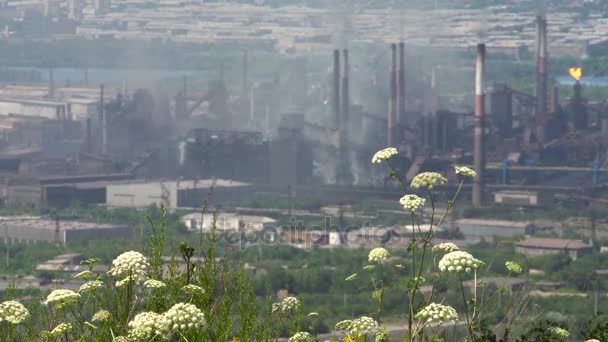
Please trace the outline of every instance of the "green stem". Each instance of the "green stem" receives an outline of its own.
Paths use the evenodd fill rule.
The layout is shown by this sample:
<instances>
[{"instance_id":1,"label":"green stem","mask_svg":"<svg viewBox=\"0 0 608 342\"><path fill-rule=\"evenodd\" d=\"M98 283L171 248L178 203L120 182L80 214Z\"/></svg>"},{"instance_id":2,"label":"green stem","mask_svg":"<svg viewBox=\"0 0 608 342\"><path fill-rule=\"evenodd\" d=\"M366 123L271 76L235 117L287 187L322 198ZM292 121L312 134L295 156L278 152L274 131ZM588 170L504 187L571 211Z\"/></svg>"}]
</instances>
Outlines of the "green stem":
<instances>
[{"instance_id":1,"label":"green stem","mask_svg":"<svg viewBox=\"0 0 608 342\"><path fill-rule=\"evenodd\" d=\"M467 328L470 340L472 342L474 341L473 336L472 328L471 326L471 322L469 318L469 311L466 297L465 293L461 274L459 272L459 277L460 287L464 305L465 307L465 316L467 324Z\"/></svg>"},{"instance_id":2,"label":"green stem","mask_svg":"<svg viewBox=\"0 0 608 342\"><path fill-rule=\"evenodd\" d=\"M407 189L403 181L403 180L395 168L394 168L390 162L390 160L386 160L386 161L389 166L391 170L393 175L395 175L396 178L401 187L405 194L407 191Z\"/></svg>"}]
</instances>

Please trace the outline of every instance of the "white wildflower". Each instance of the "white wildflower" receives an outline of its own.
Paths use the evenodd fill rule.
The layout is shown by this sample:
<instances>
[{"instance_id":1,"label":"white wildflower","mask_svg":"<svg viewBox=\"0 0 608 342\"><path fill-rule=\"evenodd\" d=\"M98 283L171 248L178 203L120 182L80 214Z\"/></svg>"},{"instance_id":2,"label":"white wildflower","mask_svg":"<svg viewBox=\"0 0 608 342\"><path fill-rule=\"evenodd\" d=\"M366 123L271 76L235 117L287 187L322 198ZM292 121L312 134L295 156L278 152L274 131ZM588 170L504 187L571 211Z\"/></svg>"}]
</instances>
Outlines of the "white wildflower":
<instances>
[{"instance_id":1,"label":"white wildflower","mask_svg":"<svg viewBox=\"0 0 608 342\"><path fill-rule=\"evenodd\" d=\"M141 253L133 251L129 251L118 256L112 263L112 269L108 273L109 275L120 278L129 277L139 284L147 279L147 274L149 267L148 259Z\"/></svg>"},{"instance_id":2,"label":"white wildflower","mask_svg":"<svg viewBox=\"0 0 608 342\"><path fill-rule=\"evenodd\" d=\"M372 333L379 327L378 323L374 319L369 317L363 316L352 321L352 322L348 329L351 334L355 336L361 336Z\"/></svg>"},{"instance_id":3,"label":"white wildflower","mask_svg":"<svg viewBox=\"0 0 608 342\"><path fill-rule=\"evenodd\" d=\"M80 286L78 293L84 293L93 292L103 286L103 282L98 280L93 280L95 281L91 281L87 282Z\"/></svg>"},{"instance_id":4,"label":"white wildflower","mask_svg":"<svg viewBox=\"0 0 608 342\"><path fill-rule=\"evenodd\" d=\"M558 327L550 327L548 330L553 334L561 338L565 338L569 337L570 333L566 330L562 328Z\"/></svg>"},{"instance_id":5,"label":"white wildflower","mask_svg":"<svg viewBox=\"0 0 608 342\"><path fill-rule=\"evenodd\" d=\"M301 303L299 299L295 297L286 297L281 301L280 306L281 312L286 313L294 313L298 311L301 307Z\"/></svg>"},{"instance_id":6,"label":"white wildflower","mask_svg":"<svg viewBox=\"0 0 608 342\"><path fill-rule=\"evenodd\" d=\"M89 271L90 270L85 270L73 276L74 279L85 280L93 277L94 276L93 272Z\"/></svg>"},{"instance_id":7,"label":"white wildflower","mask_svg":"<svg viewBox=\"0 0 608 342\"><path fill-rule=\"evenodd\" d=\"M93 315L91 320L95 322L97 321L100 322L105 322L109 320L111 316L111 314L109 311L105 310L100 310Z\"/></svg>"},{"instance_id":8,"label":"white wildflower","mask_svg":"<svg viewBox=\"0 0 608 342\"><path fill-rule=\"evenodd\" d=\"M455 166L455 173L458 174L459 174L466 178L475 178L478 176L477 175L476 171L468 167L464 166Z\"/></svg>"},{"instance_id":9,"label":"white wildflower","mask_svg":"<svg viewBox=\"0 0 608 342\"><path fill-rule=\"evenodd\" d=\"M345 277L345 281L351 281L355 280L358 276L358 275L359 274L355 273L351 275L346 278Z\"/></svg>"},{"instance_id":10,"label":"white wildflower","mask_svg":"<svg viewBox=\"0 0 608 342\"><path fill-rule=\"evenodd\" d=\"M149 279L145 281L143 285L144 288L152 289L156 289L165 288L166 286L166 284L164 282L153 279Z\"/></svg>"},{"instance_id":11,"label":"white wildflower","mask_svg":"<svg viewBox=\"0 0 608 342\"><path fill-rule=\"evenodd\" d=\"M458 273L465 272L469 273L472 269L476 269L484 263L479 260L475 259L472 255L466 252L462 251L453 251L443 256L443 258L439 262L439 267L440 271L445 272L454 272Z\"/></svg>"},{"instance_id":12,"label":"white wildflower","mask_svg":"<svg viewBox=\"0 0 608 342\"><path fill-rule=\"evenodd\" d=\"M406 209L410 210L412 212L416 212L420 210L421 210L425 203L425 199L418 196L419 195L412 194L408 194L404 196L399 200L399 201L405 210Z\"/></svg>"},{"instance_id":13,"label":"white wildflower","mask_svg":"<svg viewBox=\"0 0 608 342\"><path fill-rule=\"evenodd\" d=\"M43 304L49 305L50 304L54 305L59 308L73 304L77 302L81 296L81 295L71 290L65 289L58 289L53 291L49 294Z\"/></svg>"},{"instance_id":14,"label":"white wildflower","mask_svg":"<svg viewBox=\"0 0 608 342\"><path fill-rule=\"evenodd\" d=\"M584 341L586 342L601 342L599 340L595 339L590 339L588 340Z\"/></svg>"},{"instance_id":15,"label":"white wildflower","mask_svg":"<svg viewBox=\"0 0 608 342\"><path fill-rule=\"evenodd\" d=\"M411 187L415 189L425 188L431 190L436 186L440 185L444 185L447 183L447 179L440 174L435 172L424 172L415 176L411 183Z\"/></svg>"},{"instance_id":16,"label":"white wildflower","mask_svg":"<svg viewBox=\"0 0 608 342\"><path fill-rule=\"evenodd\" d=\"M518 274L522 272L523 271L522 266L515 262L511 261L507 261L505 264L506 267L509 272Z\"/></svg>"},{"instance_id":17,"label":"white wildflower","mask_svg":"<svg viewBox=\"0 0 608 342\"><path fill-rule=\"evenodd\" d=\"M372 159L372 163L381 163L381 162L389 159L394 155L398 154L398 152L396 148L392 147L388 147L388 148L383 149L375 153Z\"/></svg>"},{"instance_id":18,"label":"white wildflower","mask_svg":"<svg viewBox=\"0 0 608 342\"><path fill-rule=\"evenodd\" d=\"M369 253L368 258L368 262L372 262L381 263L387 261L390 257L390 255L389 251L384 248L380 247L372 249Z\"/></svg>"},{"instance_id":19,"label":"white wildflower","mask_svg":"<svg viewBox=\"0 0 608 342\"><path fill-rule=\"evenodd\" d=\"M458 315L455 309L450 306L435 303L431 303L417 313L415 317L419 319L423 320L429 323L432 322L438 322L438 323L450 321L454 321L458 319Z\"/></svg>"},{"instance_id":20,"label":"white wildflower","mask_svg":"<svg viewBox=\"0 0 608 342\"><path fill-rule=\"evenodd\" d=\"M4 320L12 324L19 324L25 321L30 315L28 310L20 303L16 301L6 301L0 304L0 322Z\"/></svg>"},{"instance_id":21,"label":"white wildflower","mask_svg":"<svg viewBox=\"0 0 608 342\"><path fill-rule=\"evenodd\" d=\"M204 294L205 292L203 288L199 286L191 284L182 287L182 291L186 292L186 293L194 295L197 294Z\"/></svg>"},{"instance_id":22,"label":"white wildflower","mask_svg":"<svg viewBox=\"0 0 608 342\"><path fill-rule=\"evenodd\" d=\"M144 312L137 314L128 324L129 330L128 339L136 341L150 341L155 337L159 337L162 339L168 336L168 327L165 323L163 315L153 312Z\"/></svg>"},{"instance_id":23,"label":"white wildflower","mask_svg":"<svg viewBox=\"0 0 608 342\"><path fill-rule=\"evenodd\" d=\"M72 325L69 323L62 323L58 325L50 332L50 335L54 337L58 337L63 335L67 332L71 330L72 330Z\"/></svg>"},{"instance_id":24,"label":"white wildflower","mask_svg":"<svg viewBox=\"0 0 608 342\"><path fill-rule=\"evenodd\" d=\"M448 253L459 250L459 247L453 243L449 242L445 242L447 243L441 243L436 245L432 247L432 252L437 254L442 253Z\"/></svg>"},{"instance_id":25,"label":"white wildflower","mask_svg":"<svg viewBox=\"0 0 608 342\"><path fill-rule=\"evenodd\" d=\"M163 316L163 323L173 332L184 332L193 329L200 329L206 325L204 313L197 307L193 304L187 303L177 303L170 308Z\"/></svg>"},{"instance_id":26,"label":"white wildflower","mask_svg":"<svg viewBox=\"0 0 608 342\"><path fill-rule=\"evenodd\" d=\"M351 320L345 320L338 322L335 326L335 330L340 331L347 331L351 325L353 321Z\"/></svg>"},{"instance_id":27,"label":"white wildflower","mask_svg":"<svg viewBox=\"0 0 608 342\"><path fill-rule=\"evenodd\" d=\"M123 336L118 336L114 337L114 338L112 342L131 342L127 337Z\"/></svg>"},{"instance_id":28,"label":"white wildflower","mask_svg":"<svg viewBox=\"0 0 608 342\"><path fill-rule=\"evenodd\" d=\"M306 332L298 332L288 339L288 342L312 342L314 341L312 336L310 333Z\"/></svg>"}]
</instances>

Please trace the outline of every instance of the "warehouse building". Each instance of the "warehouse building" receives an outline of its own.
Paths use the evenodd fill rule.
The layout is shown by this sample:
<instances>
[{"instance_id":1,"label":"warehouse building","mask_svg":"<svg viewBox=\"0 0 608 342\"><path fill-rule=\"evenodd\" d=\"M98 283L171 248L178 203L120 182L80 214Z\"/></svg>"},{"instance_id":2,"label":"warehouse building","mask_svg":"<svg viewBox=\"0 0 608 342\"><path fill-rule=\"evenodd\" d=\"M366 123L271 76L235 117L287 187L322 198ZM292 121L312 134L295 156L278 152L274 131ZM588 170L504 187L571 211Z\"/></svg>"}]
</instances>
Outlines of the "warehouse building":
<instances>
[{"instance_id":1,"label":"warehouse building","mask_svg":"<svg viewBox=\"0 0 608 342\"><path fill-rule=\"evenodd\" d=\"M47 218L27 216L9 216L7 217L0 217L0 236L5 243L18 243L54 242L65 246L70 242L79 240L88 239L119 238L132 236L133 228L125 225L103 224L91 222L58 220Z\"/></svg>"}]
</instances>

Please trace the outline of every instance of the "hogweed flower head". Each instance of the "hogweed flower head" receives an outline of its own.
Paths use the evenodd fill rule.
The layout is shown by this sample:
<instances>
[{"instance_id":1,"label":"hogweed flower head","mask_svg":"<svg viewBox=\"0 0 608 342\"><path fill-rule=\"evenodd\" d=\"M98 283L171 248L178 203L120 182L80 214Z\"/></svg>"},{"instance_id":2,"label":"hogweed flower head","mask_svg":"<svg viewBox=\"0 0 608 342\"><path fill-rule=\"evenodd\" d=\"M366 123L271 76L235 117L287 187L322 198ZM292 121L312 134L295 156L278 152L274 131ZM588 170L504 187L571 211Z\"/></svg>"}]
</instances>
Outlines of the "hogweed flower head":
<instances>
[{"instance_id":1,"label":"hogweed flower head","mask_svg":"<svg viewBox=\"0 0 608 342\"><path fill-rule=\"evenodd\" d=\"M595 339L590 339L588 340L584 341L586 342L601 342L599 340Z\"/></svg>"},{"instance_id":2,"label":"hogweed flower head","mask_svg":"<svg viewBox=\"0 0 608 342\"><path fill-rule=\"evenodd\" d=\"M431 248L432 252L437 254L442 253L448 253L459 250L459 247L453 243L449 242L445 242L447 243L441 243L436 245Z\"/></svg>"},{"instance_id":3,"label":"hogweed flower head","mask_svg":"<svg viewBox=\"0 0 608 342\"><path fill-rule=\"evenodd\" d=\"M311 334L307 332L299 332L295 334L288 339L288 342L313 342L314 340Z\"/></svg>"},{"instance_id":4,"label":"hogweed flower head","mask_svg":"<svg viewBox=\"0 0 608 342\"><path fill-rule=\"evenodd\" d=\"M506 267L509 272L518 274L522 272L523 270L522 266L515 262L511 261L507 261L505 264Z\"/></svg>"},{"instance_id":5,"label":"hogweed flower head","mask_svg":"<svg viewBox=\"0 0 608 342\"><path fill-rule=\"evenodd\" d=\"M469 272L473 269L476 269L483 264L483 262L475 258L470 254L466 252L462 251L453 251L443 256L439 263L439 267L440 271L454 273Z\"/></svg>"},{"instance_id":6,"label":"hogweed flower head","mask_svg":"<svg viewBox=\"0 0 608 342\"><path fill-rule=\"evenodd\" d=\"M419 195L412 194L408 194L404 196L399 200L399 201L403 208L409 210L413 213L417 212L417 211L421 210L425 203L425 199L418 196Z\"/></svg>"},{"instance_id":7,"label":"hogweed flower head","mask_svg":"<svg viewBox=\"0 0 608 342\"><path fill-rule=\"evenodd\" d=\"M170 308L163 316L164 323L170 330L174 332L178 331L183 332L193 329L200 329L206 325L204 313L197 307L193 304L187 303L177 303Z\"/></svg>"},{"instance_id":8,"label":"hogweed flower head","mask_svg":"<svg viewBox=\"0 0 608 342\"><path fill-rule=\"evenodd\" d=\"M135 282L139 284L147 279L147 273L150 266L147 258L141 253L133 251L129 251L118 256L112 263L112 268L108 273L109 275L120 278L125 277L132 278Z\"/></svg>"},{"instance_id":9,"label":"hogweed flower head","mask_svg":"<svg viewBox=\"0 0 608 342\"><path fill-rule=\"evenodd\" d=\"M94 276L93 272L89 271L90 270L85 270L73 276L74 279L85 280L93 277Z\"/></svg>"},{"instance_id":10,"label":"hogweed flower head","mask_svg":"<svg viewBox=\"0 0 608 342\"><path fill-rule=\"evenodd\" d=\"M71 290L65 289L58 289L54 290L49 294L43 304L49 305L50 304L55 306L59 308L73 304L77 302L81 296L81 295Z\"/></svg>"},{"instance_id":11,"label":"hogweed flower head","mask_svg":"<svg viewBox=\"0 0 608 342\"><path fill-rule=\"evenodd\" d=\"M123 336L118 336L114 337L114 338L112 342L131 342L127 337Z\"/></svg>"},{"instance_id":12,"label":"hogweed flower head","mask_svg":"<svg viewBox=\"0 0 608 342\"><path fill-rule=\"evenodd\" d=\"M58 325L55 328L49 332L52 337L58 337L63 335L67 332L72 330L72 325L69 323L62 323Z\"/></svg>"},{"instance_id":13,"label":"hogweed flower head","mask_svg":"<svg viewBox=\"0 0 608 342\"><path fill-rule=\"evenodd\" d=\"M379 327L378 323L372 318L365 316L363 316L352 321L350 326L349 326L348 330L352 335L356 336L360 336L372 333Z\"/></svg>"},{"instance_id":14,"label":"hogweed flower head","mask_svg":"<svg viewBox=\"0 0 608 342\"><path fill-rule=\"evenodd\" d=\"M158 280L153 279L149 279L145 281L143 285L144 288L152 289L156 289L165 288L166 286L167 285L163 282Z\"/></svg>"},{"instance_id":15,"label":"hogweed flower head","mask_svg":"<svg viewBox=\"0 0 608 342\"><path fill-rule=\"evenodd\" d=\"M440 174L435 172L424 172L415 176L412 181L410 186L415 189L426 188L424 189L432 190L435 186L444 185L447 183L447 179Z\"/></svg>"},{"instance_id":16,"label":"hogweed flower head","mask_svg":"<svg viewBox=\"0 0 608 342\"><path fill-rule=\"evenodd\" d=\"M78 293L90 293L95 291L103 286L103 282L98 280L93 280L95 281L91 281L87 282L80 286Z\"/></svg>"},{"instance_id":17,"label":"hogweed flower head","mask_svg":"<svg viewBox=\"0 0 608 342\"><path fill-rule=\"evenodd\" d=\"M468 167L464 166L455 166L455 173L460 175L466 178L475 178L478 176L477 175L476 171Z\"/></svg>"},{"instance_id":18,"label":"hogweed flower head","mask_svg":"<svg viewBox=\"0 0 608 342\"><path fill-rule=\"evenodd\" d=\"M283 313L294 313L298 311L301 307L301 303L299 299L295 297L285 297L280 303L280 311Z\"/></svg>"},{"instance_id":19,"label":"hogweed flower head","mask_svg":"<svg viewBox=\"0 0 608 342\"><path fill-rule=\"evenodd\" d=\"M417 313L415 317L422 320L426 321L427 323L434 322L438 322L438 323L450 321L454 321L458 319L458 315L455 309L450 306L435 303L431 303Z\"/></svg>"},{"instance_id":20,"label":"hogweed flower head","mask_svg":"<svg viewBox=\"0 0 608 342\"><path fill-rule=\"evenodd\" d=\"M16 301L6 301L0 304L0 322L5 321L11 324L17 325L25 321L30 315L28 309L20 303Z\"/></svg>"},{"instance_id":21,"label":"hogweed flower head","mask_svg":"<svg viewBox=\"0 0 608 342\"><path fill-rule=\"evenodd\" d=\"M340 331L347 331L351 325L353 321L351 320L345 320L338 322L335 326L335 330Z\"/></svg>"},{"instance_id":22,"label":"hogweed flower head","mask_svg":"<svg viewBox=\"0 0 608 342\"><path fill-rule=\"evenodd\" d=\"M368 259L369 262L381 263L386 261L390 258L390 254L389 251L384 248L380 247L378 247L373 249L369 252Z\"/></svg>"},{"instance_id":23,"label":"hogweed flower head","mask_svg":"<svg viewBox=\"0 0 608 342\"><path fill-rule=\"evenodd\" d=\"M556 336L562 338L568 338L570 334L568 331L560 327L551 327L547 330Z\"/></svg>"},{"instance_id":24,"label":"hogweed flower head","mask_svg":"<svg viewBox=\"0 0 608 342\"><path fill-rule=\"evenodd\" d=\"M196 285L190 284L182 287L182 291L188 294L193 295L201 295L205 293L205 290L201 287Z\"/></svg>"},{"instance_id":25,"label":"hogweed flower head","mask_svg":"<svg viewBox=\"0 0 608 342\"><path fill-rule=\"evenodd\" d=\"M99 310L93 315L91 320L95 322L105 322L109 320L111 316L111 314L109 311L105 310Z\"/></svg>"},{"instance_id":26,"label":"hogweed flower head","mask_svg":"<svg viewBox=\"0 0 608 342\"><path fill-rule=\"evenodd\" d=\"M346 278L345 277L345 281L351 281L355 280L358 276L358 275L359 274L355 273L351 275Z\"/></svg>"},{"instance_id":27,"label":"hogweed flower head","mask_svg":"<svg viewBox=\"0 0 608 342\"><path fill-rule=\"evenodd\" d=\"M397 155L398 153L397 149L393 147L390 147L383 149L376 152L372 158L372 163L377 164L375 163L380 163L389 159L394 155Z\"/></svg>"},{"instance_id":28,"label":"hogweed flower head","mask_svg":"<svg viewBox=\"0 0 608 342\"><path fill-rule=\"evenodd\" d=\"M164 338L164 337L168 336L168 326L165 324L163 315L153 312L141 312L134 317L128 324L130 330L127 337L131 340L140 341L148 341L156 337Z\"/></svg>"}]
</instances>

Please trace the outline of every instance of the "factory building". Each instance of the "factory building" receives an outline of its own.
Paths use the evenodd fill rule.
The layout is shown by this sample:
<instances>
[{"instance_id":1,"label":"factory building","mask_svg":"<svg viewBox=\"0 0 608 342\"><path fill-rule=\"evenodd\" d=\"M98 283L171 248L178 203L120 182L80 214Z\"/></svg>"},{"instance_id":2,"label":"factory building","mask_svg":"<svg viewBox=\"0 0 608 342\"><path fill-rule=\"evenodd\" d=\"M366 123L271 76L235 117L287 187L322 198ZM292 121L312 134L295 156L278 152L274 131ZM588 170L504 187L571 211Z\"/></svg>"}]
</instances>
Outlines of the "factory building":
<instances>
[{"instance_id":1,"label":"factory building","mask_svg":"<svg viewBox=\"0 0 608 342\"><path fill-rule=\"evenodd\" d=\"M25 243L48 242L53 242L58 244L65 245L72 241L87 239L112 238L126 238L131 236L133 232L132 227L123 225L103 224L91 222L57 220L39 217L16 217L0 217L0 225L3 229L0 235L4 239L4 243L11 243L18 242Z\"/></svg>"}]
</instances>

